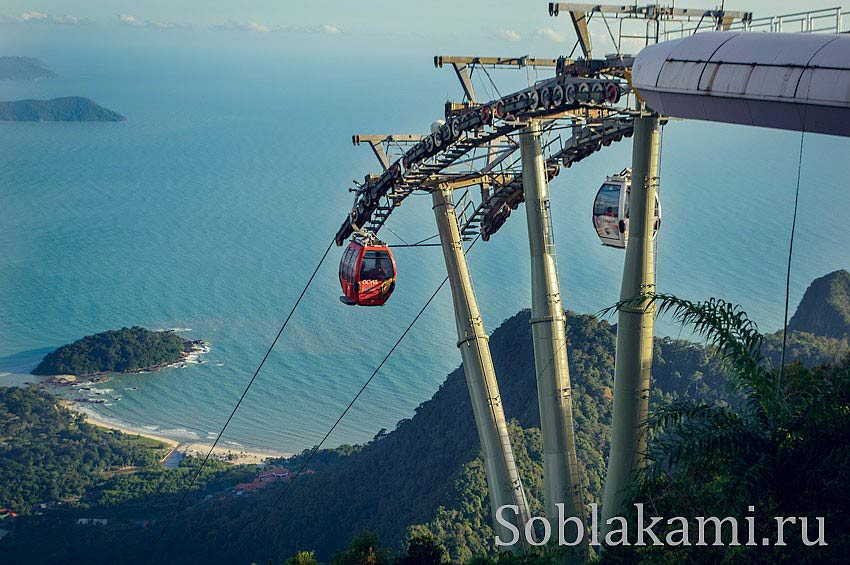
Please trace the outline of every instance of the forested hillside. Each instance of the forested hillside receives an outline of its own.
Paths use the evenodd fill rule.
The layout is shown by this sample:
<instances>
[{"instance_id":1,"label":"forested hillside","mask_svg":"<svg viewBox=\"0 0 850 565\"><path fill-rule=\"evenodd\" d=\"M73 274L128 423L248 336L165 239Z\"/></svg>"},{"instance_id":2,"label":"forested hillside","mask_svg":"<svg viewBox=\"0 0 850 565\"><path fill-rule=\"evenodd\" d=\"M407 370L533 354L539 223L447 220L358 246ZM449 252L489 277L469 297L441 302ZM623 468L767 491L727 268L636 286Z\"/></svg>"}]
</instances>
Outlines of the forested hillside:
<instances>
[{"instance_id":1,"label":"forested hillside","mask_svg":"<svg viewBox=\"0 0 850 565\"><path fill-rule=\"evenodd\" d=\"M20 513L28 513L36 503L53 503L82 495L86 489L102 479L104 471L117 468L155 464L162 455L164 446L136 440L85 423L83 416L60 406L52 397L35 389L13 388L0 388L0 507L11 508Z\"/></svg>"},{"instance_id":2,"label":"forested hillside","mask_svg":"<svg viewBox=\"0 0 850 565\"><path fill-rule=\"evenodd\" d=\"M796 312L789 323L789 329L840 339L850 337L850 272L843 270L838 270L814 280L808 288Z\"/></svg>"},{"instance_id":3,"label":"forested hillside","mask_svg":"<svg viewBox=\"0 0 850 565\"><path fill-rule=\"evenodd\" d=\"M194 488L198 493L217 492L257 475L254 466L233 466L211 459L199 474L200 459L186 457L177 469L163 469L159 461L168 451L167 446L155 440L105 429L85 423L83 416L60 405L56 398L35 388L0 388L0 509L10 510L19 516L0 521L0 529L12 532L0 540L0 563L116 563L111 556L114 551L131 561L142 561L151 531L133 524L159 519L171 512L194 476ZM111 525L90 529L76 525L77 518L107 519ZM138 545L128 548L127 541L135 541Z\"/></svg>"},{"instance_id":4,"label":"forested hillside","mask_svg":"<svg viewBox=\"0 0 850 565\"><path fill-rule=\"evenodd\" d=\"M432 534L454 560L464 560L493 549L483 465L463 371L459 368L450 374L432 398L419 406L411 418L401 421L392 432L383 431L367 444L320 451L296 483L286 483L243 496L219 496L201 504L202 493L190 496L184 509L172 521L164 511L174 492L158 497L142 475L135 480L139 493L101 500L98 512L118 515L126 505L146 513L166 527L161 544L169 550L157 555L157 562L280 562L301 550L315 550L316 557L325 560L346 547L353 537L368 529L376 534L385 546L399 553L411 534ZM579 463L588 502L599 501L603 487L611 414L616 327L593 316L567 313L567 329ZM539 513L542 490L542 453L529 311L523 311L504 322L492 335L490 342L515 453L533 513ZM730 392L725 366L710 348L682 340L656 338L651 405L655 408L685 398L735 410L745 404L739 394ZM114 543L116 532L109 528L86 534L86 563L96 554L98 562L143 562L156 532L140 529L122 530L121 543ZM799 358L809 365L833 361L847 350L846 339L824 338L805 332L789 333L789 359ZM72 532L52 531L50 546L26 547L39 534L33 529L6 546L18 555L57 556L81 543ZM778 359L781 334L768 336L763 352L769 359ZM287 468L298 469L307 452L283 463Z\"/></svg>"},{"instance_id":5,"label":"forested hillside","mask_svg":"<svg viewBox=\"0 0 850 565\"><path fill-rule=\"evenodd\" d=\"M262 493L250 505L244 500L225 501L220 507L184 512L170 542L192 553L214 546L220 531L232 532L229 547L233 557L246 552L258 561L292 554L298 549L315 549L318 557L325 559L346 546L351 536L368 529L377 533L386 546L400 549L409 533L432 533L454 559L466 559L493 548L484 472L463 372L459 369L451 374L432 399L420 405L412 419L401 421L393 432L377 437L367 445L320 452L310 466L316 473L300 477L280 504L270 509L277 499L278 492ZM615 327L594 317L569 313L567 323L579 462L589 502L601 498L610 428L615 338ZM491 336L491 345L507 418L512 419L512 442L533 513L540 511L542 456L529 313L524 311L505 321ZM735 400L729 395L721 362L708 349L692 343L664 338L656 340L652 405L683 398L700 399L723 406Z\"/></svg>"}]
</instances>

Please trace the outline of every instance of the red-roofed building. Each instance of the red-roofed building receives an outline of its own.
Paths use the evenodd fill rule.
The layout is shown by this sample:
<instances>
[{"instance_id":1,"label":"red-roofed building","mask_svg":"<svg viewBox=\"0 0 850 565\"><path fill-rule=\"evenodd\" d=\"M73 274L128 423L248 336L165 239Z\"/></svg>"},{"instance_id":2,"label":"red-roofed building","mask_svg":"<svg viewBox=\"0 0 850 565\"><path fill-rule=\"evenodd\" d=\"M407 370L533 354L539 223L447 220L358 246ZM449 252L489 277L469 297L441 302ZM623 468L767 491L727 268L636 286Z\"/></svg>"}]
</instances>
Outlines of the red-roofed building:
<instances>
[{"instance_id":1,"label":"red-roofed building","mask_svg":"<svg viewBox=\"0 0 850 565\"><path fill-rule=\"evenodd\" d=\"M250 483L243 483L235 485L233 489L237 494L244 492L256 492L270 485L275 482L289 480L291 474L289 470L284 468L276 468L271 470L262 472Z\"/></svg>"},{"instance_id":2,"label":"red-roofed building","mask_svg":"<svg viewBox=\"0 0 850 565\"><path fill-rule=\"evenodd\" d=\"M272 479L273 480L285 478L290 474L289 470L284 468L276 468L269 471L263 472L257 477L262 480Z\"/></svg>"},{"instance_id":3,"label":"red-roofed building","mask_svg":"<svg viewBox=\"0 0 850 565\"><path fill-rule=\"evenodd\" d=\"M11 518L15 518L19 515L18 514L8 508L0 508L0 520L3 520Z\"/></svg>"}]
</instances>

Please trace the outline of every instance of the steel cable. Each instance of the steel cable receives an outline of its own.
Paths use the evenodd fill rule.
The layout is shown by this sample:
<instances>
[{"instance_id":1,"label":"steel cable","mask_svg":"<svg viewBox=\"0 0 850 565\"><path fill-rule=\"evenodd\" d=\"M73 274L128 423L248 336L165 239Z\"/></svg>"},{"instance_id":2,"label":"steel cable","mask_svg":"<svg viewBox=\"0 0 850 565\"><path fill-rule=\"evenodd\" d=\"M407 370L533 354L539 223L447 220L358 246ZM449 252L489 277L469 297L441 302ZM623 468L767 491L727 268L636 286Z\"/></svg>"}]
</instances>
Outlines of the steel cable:
<instances>
[{"instance_id":1,"label":"steel cable","mask_svg":"<svg viewBox=\"0 0 850 565\"><path fill-rule=\"evenodd\" d=\"M334 244L333 239L329 244L287 316L278 332L245 388L243 392L203 460L200 466L192 477L189 484L185 489L178 503L172 512L167 522L163 526L151 549L149 556L155 555L157 547L161 541L170 523L172 523L177 513L183 507L188 495L229 425L265 363L276 345L319 270ZM150 558L145 561L150 562Z\"/></svg>"}]
</instances>

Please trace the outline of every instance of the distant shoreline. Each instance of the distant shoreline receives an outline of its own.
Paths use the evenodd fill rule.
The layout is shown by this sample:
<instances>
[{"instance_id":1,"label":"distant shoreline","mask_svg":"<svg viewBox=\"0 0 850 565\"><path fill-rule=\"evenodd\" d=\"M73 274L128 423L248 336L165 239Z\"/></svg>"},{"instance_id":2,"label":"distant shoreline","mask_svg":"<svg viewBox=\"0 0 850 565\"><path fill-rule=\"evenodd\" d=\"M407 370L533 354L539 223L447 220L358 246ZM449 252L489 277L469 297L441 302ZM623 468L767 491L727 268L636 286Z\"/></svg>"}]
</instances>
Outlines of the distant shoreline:
<instances>
[{"instance_id":1,"label":"distant shoreline","mask_svg":"<svg viewBox=\"0 0 850 565\"><path fill-rule=\"evenodd\" d=\"M126 117L114 111L100 105L88 98L77 96L66 96L47 100L37 99L31 99L7 101L0 101L0 120L16 122L121 122L126 121Z\"/></svg>"},{"instance_id":2,"label":"distant shoreline","mask_svg":"<svg viewBox=\"0 0 850 565\"><path fill-rule=\"evenodd\" d=\"M121 432L128 435L137 435L161 442L170 448L165 461L175 450L186 456L206 457L213 445L213 441L208 439L204 440L181 437L172 437L112 418L97 413L94 405L104 403L102 399L93 400L85 398L64 398L59 401L64 406L84 416L88 423L102 428ZM183 339L187 347L175 361L118 373L114 372L100 372L78 376L69 374L65 375L31 375L39 380L28 384L41 389L54 387L71 391L82 391L91 390L92 385L106 383L116 375L148 373L170 368L182 368L188 365L202 363L200 357L210 352L211 346L208 341ZM285 458L294 454L277 451L250 449L225 445L218 445L213 449L211 457L234 464L259 464L270 458ZM188 328L174 328L167 330L156 330L156 332L168 332L189 331Z\"/></svg>"},{"instance_id":3,"label":"distant shoreline","mask_svg":"<svg viewBox=\"0 0 850 565\"><path fill-rule=\"evenodd\" d=\"M45 124L112 124L121 123L121 121L88 120L12 120L0 119L0 124L30 124L34 125Z\"/></svg>"},{"instance_id":4,"label":"distant shoreline","mask_svg":"<svg viewBox=\"0 0 850 565\"><path fill-rule=\"evenodd\" d=\"M61 403L66 407L85 416L87 423L109 430L119 431L128 435L137 435L162 442L171 448L171 451L177 450L188 456L205 457L212 446L212 442L194 441L181 441L163 436L147 430L136 428L129 424L106 419L86 409L77 402L68 400ZM223 446L216 446L212 453L211 457L237 465L264 463L268 458L283 458L292 456L292 453L274 452L253 450Z\"/></svg>"}]
</instances>

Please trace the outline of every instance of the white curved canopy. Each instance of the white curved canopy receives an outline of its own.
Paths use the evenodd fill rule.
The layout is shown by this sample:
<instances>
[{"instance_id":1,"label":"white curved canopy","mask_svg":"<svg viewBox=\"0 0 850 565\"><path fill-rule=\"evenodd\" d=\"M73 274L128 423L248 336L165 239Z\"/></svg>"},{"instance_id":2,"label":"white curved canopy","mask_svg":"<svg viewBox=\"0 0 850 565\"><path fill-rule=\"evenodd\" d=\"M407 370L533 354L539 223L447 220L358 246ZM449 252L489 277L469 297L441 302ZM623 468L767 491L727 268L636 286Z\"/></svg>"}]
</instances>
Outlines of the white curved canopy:
<instances>
[{"instance_id":1,"label":"white curved canopy","mask_svg":"<svg viewBox=\"0 0 850 565\"><path fill-rule=\"evenodd\" d=\"M678 117L846 136L850 136L850 35L823 34L735 32L706 32L648 47L639 53L633 66L632 83L651 109L663 115Z\"/></svg>"}]
</instances>

